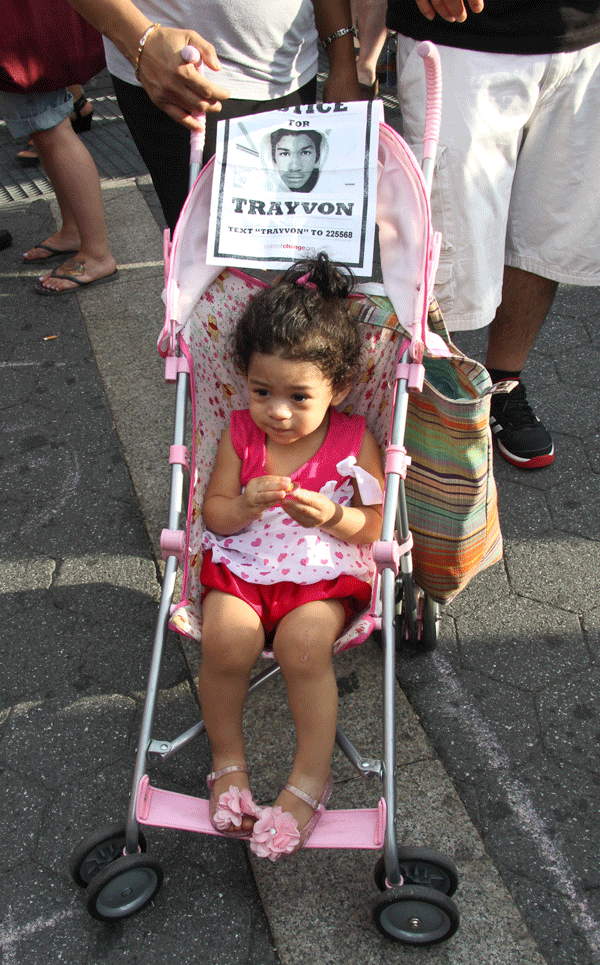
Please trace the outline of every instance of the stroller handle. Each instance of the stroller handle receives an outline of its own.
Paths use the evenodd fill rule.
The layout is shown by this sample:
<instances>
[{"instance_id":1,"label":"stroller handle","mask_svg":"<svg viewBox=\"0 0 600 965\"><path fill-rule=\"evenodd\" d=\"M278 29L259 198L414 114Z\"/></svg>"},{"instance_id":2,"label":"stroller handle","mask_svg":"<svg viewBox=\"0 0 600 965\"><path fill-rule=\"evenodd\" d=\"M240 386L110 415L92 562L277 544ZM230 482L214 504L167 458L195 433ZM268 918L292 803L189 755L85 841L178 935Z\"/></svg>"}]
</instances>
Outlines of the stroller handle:
<instances>
[{"instance_id":1,"label":"stroller handle","mask_svg":"<svg viewBox=\"0 0 600 965\"><path fill-rule=\"evenodd\" d=\"M202 126L200 130L192 131L190 137L190 165L193 169L195 173L193 178L190 172L190 188L193 183L201 166L205 140L205 115L201 113L194 113L194 117L202 122ZM181 51L181 56L186 62L195 64L198 71L202 74L202 62L200 52L194 47L190 45L185 45Z\"/></svg>"},{"instance_id":2,"label":"stroller handle","mask_svg":"<svg viewBox=\"0 0 600 965\"><path fill-rule=\"evenodd\" d=\"M433 172L439 139L441 122L442 96L442 85L440 59L437 49L430 41L424 41L417 47L417 53L423 58L426 77L427 96L423 152L423 172L428 191L430 191L433 176Z\"/></svg>"}]
</instances>

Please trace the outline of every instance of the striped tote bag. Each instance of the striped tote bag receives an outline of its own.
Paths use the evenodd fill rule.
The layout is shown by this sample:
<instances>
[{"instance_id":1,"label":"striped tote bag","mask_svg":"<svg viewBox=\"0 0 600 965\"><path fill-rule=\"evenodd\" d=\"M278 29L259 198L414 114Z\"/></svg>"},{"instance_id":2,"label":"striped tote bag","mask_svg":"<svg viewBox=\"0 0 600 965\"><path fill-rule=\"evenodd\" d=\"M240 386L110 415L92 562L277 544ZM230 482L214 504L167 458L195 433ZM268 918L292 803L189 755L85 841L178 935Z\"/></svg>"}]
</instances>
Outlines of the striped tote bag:
<instances>
[{"instance_id":1,"label":"striped tote bag","mask_svg":"<svg viewBox=\"0 0 600 965\"><path fill-rule=\"evenodd\" d=\"M453 353L451 358L424 357L425 381L422 393L411 393L409 399L405 446L412 460L405 483L409 523L414 542L413 559L416 581L437 603L446 604L459 593L476 573L500 560L502 555L502 540L498 517L497 494L493 473L491 432L489 426L490 397L500 386L493 386L486 370L481 364L463 355L450 340L438 306L434 301L429 312L429 326L446 341Z\"/></svg>"}]
</instances>

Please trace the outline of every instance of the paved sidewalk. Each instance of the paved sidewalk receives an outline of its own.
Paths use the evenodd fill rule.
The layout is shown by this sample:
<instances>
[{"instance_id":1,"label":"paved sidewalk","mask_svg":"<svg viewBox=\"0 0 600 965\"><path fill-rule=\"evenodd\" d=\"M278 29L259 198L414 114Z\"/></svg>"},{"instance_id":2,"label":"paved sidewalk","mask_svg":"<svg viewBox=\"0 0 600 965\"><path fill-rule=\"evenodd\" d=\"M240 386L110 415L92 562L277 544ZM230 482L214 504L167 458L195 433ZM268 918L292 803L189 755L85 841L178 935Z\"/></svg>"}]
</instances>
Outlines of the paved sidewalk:
<instances>
[{"instance_id":1,"label":"paved sidewalk","mask_svg":"<svg viewBox=\"0 0 600 965\"><path fill-rule=\"evenodd\" d=\"M244 845L180 833L148 831L149 850L163 865L167 879L153 907L112 928L90 920L65 864L78 838L125 817L158 594L157 535L165 520L172 402L154 347L161 311L160 232L134 184L105 189L107 221L121 272L118 282L68 298L42 299L33 291L33 270L20 262L20 248L51 229L48 201L0 209L16 244L2 255L6 360L2 367L5 460L2 467L5 518L0 574L4 594L2 775L4 798L2 948L19 965L40 957L77 962L136 960L194 962L306 963L318 947L321 962L410 962L416 952L388 944L370 926L374 854L306 851L291 864L256 863L254 887ZM425 961L533 965L542 961L410 706L399 692L398 727L401 837L404 842L434 846L458 861L463 882L456 897L464 915L461 930L449 945L427 952ZM368 645L340 659L341 719L366 755L378 755L380 720L380 661L376 646ZM249 707L250 752L265 798L275 795L291 752L292 729L280 684L259 694ZM162 678L157 737L174 737L196 720L197 707L182 651L173 639ZM188 793L202 794L210 757L204 740L157 772L156 783ZM336 807L375 805L378 788L367 789L338 755L335 762ZM266 740L276 719L276 744Z\"/></svg>"},{"instance_id":2,"label":"paved sidewalk","mask_svg":"<svg viewBox=\"0 0 600 965\"><path fill-rule=\"evenodd\" d=\"M66 861L80 837L125 819L156 614L159 582L153 550L76 297L41 298L33 291L34 271L21 263L20 250L51 232L51 208L46 200L0 208L0 219L14 237L14 246L1 254L3 345L0 388L2 420L2 521L0 550L2 699L0 742L2 817L0 943L3 964L30 965L35 962L85 963L143 961L157 965L171 962L274 963L268 927L243 849L229 843L182 835L152 834L149 851L158 854L166 877L160 905L134 922L103 926L85 912L83 896L70 879ZM109 300L90 289L85 308L102 331L111 312L112 354L125 356L115 377L130 386L126 356L137 356L135 338L152 343L160 310L160 238L142 195L132 185L106 191L106 209L122 275ZM167 649L160 685L160 721L167 732L179 733L198 718L185 660L176 645ZM133 387L157 474L164 476L165 430L156 431L153 422L167 426L169 405L154 412L143 382L160 377L157 365L150 366ZM208 748L200 745L165 768L166 785L193 793L201 789L208 764ZM156 483L164 506L165 478Z\"/></svg>"},{"instance_id":3,"label":"paved sidewalk","mask_svg":"<svg viewBox=\"0 0 600 965\"><path fill-rule=\"evenodd\" d=\"M103 79L97 84L99 115L88 138L102 174L110 239L121 270L117 282L73 296L42 300L33 290L34 268L21 264L20 251L51 231L51 206L42 181L5 173L14 147L0 126L0 184L20 183L25 196L0 203L0 225L13 233L15 245L0 255L4 312L1 399L4 462L0 463L4 517L0 571L4 625L0 757L2 761L3 829L0 947L10 965L36 961L230 963L399 962L522 965L597 963L594 861L598 842L594 720L599 708L594 678L598 645L598 293L563 292L532 365L533 383L546 386L543 415L557 435L558 462L544 473L528 475L497 467L506 544L505 565L480 576L444 617L442 643L435 656L403 665L398 704L400 840L433 847L453 857L460 869L461 930L449 944L418 952L385 942L370 924L373 854L306 851L289 864L249 863L243 844L149 829L149 849L165 868L165 884L151 908L113 927L91 921L65 867L68 854L81 835L125 817L158 596L157 536L166 519L173 394L164 384L154 342L162 321L160 216L147 180ZM369 644L340 658L341 720L366 755L379 755L379 653ZM281 686L264 689L249 708L250 751L264 796L276 795L291 748ZM192 658L174 638L168 648L160 688L158 736L172 738L197 718ZM210 753L203 741L159 769L157 784L201 795ZM372 805L377 796L336 756L334 807ZM495 866L501 867L544 950L542 958ZM557 391L571 380L585 384L585 393ZM566 852L583 828L577 855ZM278 747L267 741L277 720Z\"/></svg>"}]
</instances>

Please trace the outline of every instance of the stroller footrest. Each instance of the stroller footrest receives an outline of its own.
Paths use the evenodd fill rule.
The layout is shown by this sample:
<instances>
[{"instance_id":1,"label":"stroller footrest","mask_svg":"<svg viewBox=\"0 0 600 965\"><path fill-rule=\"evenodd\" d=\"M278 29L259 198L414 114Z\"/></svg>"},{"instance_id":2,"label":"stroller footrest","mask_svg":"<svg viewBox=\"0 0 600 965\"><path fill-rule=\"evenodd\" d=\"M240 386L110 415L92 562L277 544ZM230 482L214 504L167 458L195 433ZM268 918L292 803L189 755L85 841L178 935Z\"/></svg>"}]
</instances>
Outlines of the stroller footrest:
<instances>
[{"instance_id":1,"label":"stroller footrest","mask_svg":"<svg viewBox=\"0 0 600 965\"><path fill-rule=\"evenodd\" d=\"M340 809L327 810L318 823L305 846L309 848L372 849L382 849L385 831L386 815L385 801L381 798L378 808L372 809L338 810Z\"/></svg>"},{"instance_id":2,"label":"stroller footrest","mask_svg":"<svg viewBox=\"0 0 600 965\"><path fill-rule=\"evenodd\" d=\"M216 835L220 835L210 822L208 800L156 788L150 785L148 777L144 776L139 784L136 805L136 819L140 824ZM317 848L382 849L385 831L386 808L383 798L376 809L346 810L334 810L326 811L307 842L306 847Z\"/></svg>"}]
</instances>

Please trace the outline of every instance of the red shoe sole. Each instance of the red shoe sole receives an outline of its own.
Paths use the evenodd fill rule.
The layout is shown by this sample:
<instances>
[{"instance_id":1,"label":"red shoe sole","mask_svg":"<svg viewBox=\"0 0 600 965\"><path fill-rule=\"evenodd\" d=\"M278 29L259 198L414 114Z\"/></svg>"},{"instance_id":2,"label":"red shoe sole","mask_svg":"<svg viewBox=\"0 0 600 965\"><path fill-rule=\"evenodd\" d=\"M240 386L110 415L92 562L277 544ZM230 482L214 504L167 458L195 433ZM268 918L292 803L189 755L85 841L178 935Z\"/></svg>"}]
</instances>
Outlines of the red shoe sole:
<instances>
[{"instance_id":1,"label":"red shoe sole","mask_svg":"<svg viewBox=\"0 0 600 965\"><path fill-rule=\"evenodd\" d=\"M554 449L549 453L526 459L520 459L507 451L497 439L498 448L500 453L506 461L518 468L528 470L543 468L551 464L555 458Z\"/></svg>"}]
</instances>

